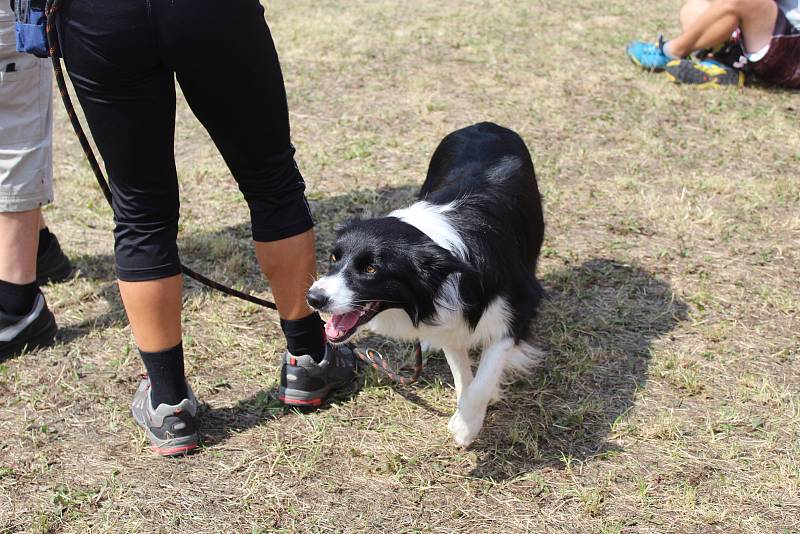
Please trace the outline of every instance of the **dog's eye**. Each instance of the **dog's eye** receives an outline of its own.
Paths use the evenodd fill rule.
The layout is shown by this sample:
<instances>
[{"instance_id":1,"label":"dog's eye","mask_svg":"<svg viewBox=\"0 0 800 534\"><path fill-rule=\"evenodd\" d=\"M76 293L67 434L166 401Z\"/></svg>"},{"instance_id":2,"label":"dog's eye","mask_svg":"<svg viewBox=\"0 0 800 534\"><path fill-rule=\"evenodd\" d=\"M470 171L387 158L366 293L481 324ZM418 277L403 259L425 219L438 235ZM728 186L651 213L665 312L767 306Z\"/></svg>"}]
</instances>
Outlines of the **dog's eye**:
<instances>
[{"instance_id":1,"label":"dog's eye","mask_svg":"<svg viewBox=\"0 0 800 534\"><path fill-rule=\"evenodd\" d=\"M368 274L374 274L377 272L377 268L373 265L369 264L371 265L367 265L364 269L364 272Z\"/></svg>"},{"instance_id":2,"label":"dog's eye","mask_svg":"<svg viewBox=\"0 0 800 534\"><path fill-rule=\"evenodd\" d=\"M331 263L334 263L339 260L335 254L331 254L329 259Z\"/></svg>"}]
</instances>

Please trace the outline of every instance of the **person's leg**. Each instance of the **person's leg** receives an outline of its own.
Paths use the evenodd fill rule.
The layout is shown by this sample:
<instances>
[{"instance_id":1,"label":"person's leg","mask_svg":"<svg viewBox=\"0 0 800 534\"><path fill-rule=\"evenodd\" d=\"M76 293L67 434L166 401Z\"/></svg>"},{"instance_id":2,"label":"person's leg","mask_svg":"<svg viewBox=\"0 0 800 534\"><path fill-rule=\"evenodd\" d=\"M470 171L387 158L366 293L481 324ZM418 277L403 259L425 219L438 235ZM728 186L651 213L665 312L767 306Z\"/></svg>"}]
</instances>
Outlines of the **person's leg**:
<instances>
[{"instance_id":1,"label":"person's leg","mask_svg":"<svg viewBox=\"0 0 800 534\"><path fill-rule=\"evenodd\" d=\"M778 12L777 5L774 0L713 0L709 6L687 27L681 35L669 41L665 46L664 52L669 55L684 57L697 50L712 47L726 42L737 27L741 27L746 50L752 53L770 44Z\"/></svg>"},{"instance_id":2,"label":"person's leg","mask_svg":"<svg viewBox=\"0 0 800 534\"><path fill-rule=\"evenodd\" d=\"M46 345L52 342L57 331L56 321L36 283L36 256L38 236L39 208L23 212L8 212L0 213L0 362L4 358L20 354L23 351Z\"/></svg>"},{"instance_id":3,"label":"person's leg","mask_svg":"<svg viewBox=\"0 0 800 534\"><path fill-rule=\"evenodd\" d=\"M250 209L252 232L260 265L271 284L287 345L281 372L279 398L289 405L316 406L333 390L348 382L354 375L355 358L349 347L335 347L326 343L322 319L306 304L306 293L316 275L313 223L304 195L305 183L294 161L294 149L290 142L287 102L280 66L262 6L258 0L232 0L224 4L210 0L175 0L169 4L161 3L154 6L159 23L159 36L162 50L174 68L189 105L209 132L237 181ZM202 41L194 39L195 35L203 35Z\"/></svg>"},{"instance_id":4,"label":"person's leg","mask_svg":"<svg viewBox=\"0 0 800 534\"><path fill-rule=\"evenodd\" d=\"M12 212L0 213L0 280L16 284L29 284L34 282L36 278L36 253L38 245L40 208L27 211L14 213Z\"/></svg>"},{"instance_id":5,"label":"person's leg","mask_svg":"<svg viewBox=\"0 0 800 534\"><path fill-rule=\"evenodd\" d=\"M133 282L119 281L120 291L136 343L140 350L153 353L168 350L180 344L182 336L181 325L182 293L183 283L182 274L166 278Z\"/></svg>"},{"instance_id":6,"label":"person's leg","mask_svg":"<svg viewBox=\"0 0 800 534\"><path fill-rule=\"evenodd\" d=\"M0 75L0 189L0 280L8 284L29 285L36 281L36 262L41 206L52 201L52 164L51 77L48 62L37 59L30 55L16 52L14 44L14 15L6 5L0 7L0 66L15 66ZM0 302L0 306L10 307L18 310L23 303L26 307L25 314L33 307L33 300L38 290L34 289L23 293L35 295L22 303Z\"/></svg>"},{"instance_id":7,"label":"person's leg","mask_svg":"<svg viewBox=\"0 0 800 534\"><path fill-rule=\"evenodd\" d=\"M209 1L177 0L156 10L164 54L173 66L190 107L209 132L232 172L250 207L252 231L258 260L263 272L270 282L290 350L304 350L319 359L324 355L324 343L320 319L306 304L306 293L316 275L313 223L304 195L305 185L293 158L294 150L290 142L289 123L284 85L278 58L259 2L255 0L236 0L225 6ZM200 48L184 32L186 27L205 36Z\"/></svg>"},{"instance_id":8,"label":"person's leg","mask_svg":"<svg viewBox=\"0 0 800 534\"><path fill-rule=\"evenodd\" d=\"M255 249L257 258L262 271L271 283L273 296L278 307L280 318L286 320L296 320L301 319L313 313L306 300L306 296L308 289L316 277L315 239L313 230L309 230L301 234L276 241L268 242L255 242Z\"/></svg>"},{"instance_id":9,"label":"person's leg","mask_svg":"<svg viewBox=\"0 0 800 534\"><path fill-rule=\"evenodd\" d=\"M61 13L60 34L66 63L93 135L107 168L112 193L115 224L115 257L120 290L135 340L150 376L153 408L160 404L175 405L188 395L183 372L183 355L180 347L182 282L176 241L179 211L177 176L173 154L175 109L175 92L173 74L159 59L146 4L131 0L116 2L100 11L89 0L76 0L66 3Z\"/></svg>"},{"instance_id":10,"label":"person's leg","mask_svg":"<svg viewBox=\"0 0 800 534\"><path fill-rule=\"evenodd\" d=\"M57 330L56 323L36 282L36 265L39 228L40 207L52 201L52 165L51 108L52 92L49 62L16 52L14 44L14 17L6 4L0 6L0 66L15 66L0 75L0 192L0 360L51 342Z\"/></svg>"},{"instance_id":11,"label":"person's leg","mask_svg":"<svg viewBox=\"0 0 800 534\"><path fill-rule=\"evenodd\" d=\"M712 0L687 0L682 6L679 12L679 20L682 31L686 31L691 24L710 6Z\"/></svg>"}]
</instances>

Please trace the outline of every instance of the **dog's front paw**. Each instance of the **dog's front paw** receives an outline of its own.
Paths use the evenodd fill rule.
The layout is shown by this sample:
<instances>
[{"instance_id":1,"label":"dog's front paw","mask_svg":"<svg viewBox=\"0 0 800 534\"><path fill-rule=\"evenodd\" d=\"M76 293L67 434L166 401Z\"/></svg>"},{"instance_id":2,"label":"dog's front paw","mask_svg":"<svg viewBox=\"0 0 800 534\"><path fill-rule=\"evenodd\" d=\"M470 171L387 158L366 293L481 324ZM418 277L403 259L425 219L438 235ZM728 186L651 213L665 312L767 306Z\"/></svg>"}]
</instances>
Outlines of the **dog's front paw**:
<instances>
[{"instance_id":1,"label":"dog's front paw","mask_svg":"<svg viewBox=\"0 0 800 534\"><path fill-rule=\"evenodd\" d=\"M463 447L467 447L475 440L482 426L484 417L483 413L470 412L460 409L458 409L448 422L448 428L451 433L456 444Z\"/></svg>"}]
</instances>

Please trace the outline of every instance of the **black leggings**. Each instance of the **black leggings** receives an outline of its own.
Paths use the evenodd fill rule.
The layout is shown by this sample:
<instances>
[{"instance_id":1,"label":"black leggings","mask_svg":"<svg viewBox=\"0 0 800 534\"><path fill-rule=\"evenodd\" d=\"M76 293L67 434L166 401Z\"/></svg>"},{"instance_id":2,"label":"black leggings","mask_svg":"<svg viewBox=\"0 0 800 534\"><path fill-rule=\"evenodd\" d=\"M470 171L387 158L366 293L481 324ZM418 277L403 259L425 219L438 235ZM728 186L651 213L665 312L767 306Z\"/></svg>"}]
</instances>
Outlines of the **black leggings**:
<instances>
[{"instance_id":1,"label":"black leggings","mask_svg":"<svg viewBox=\"0 0 800 534\"><path fill-rule=\"evenodd\" d=\"M314 225L304 195L305 185L293 158L285 90L279 62L259 0L66 0L59 19L59 33L65 62L92 133L106 166L113 196L115 227L115 254L119 279L129 281L161 279L181 273L176 241L179 215L178 183L173 150L176 102L174 78L178 81L188 103L221 152L249 206L253 239L264 242L275 241L305 232Z\"/></svg>"}]
</instances>

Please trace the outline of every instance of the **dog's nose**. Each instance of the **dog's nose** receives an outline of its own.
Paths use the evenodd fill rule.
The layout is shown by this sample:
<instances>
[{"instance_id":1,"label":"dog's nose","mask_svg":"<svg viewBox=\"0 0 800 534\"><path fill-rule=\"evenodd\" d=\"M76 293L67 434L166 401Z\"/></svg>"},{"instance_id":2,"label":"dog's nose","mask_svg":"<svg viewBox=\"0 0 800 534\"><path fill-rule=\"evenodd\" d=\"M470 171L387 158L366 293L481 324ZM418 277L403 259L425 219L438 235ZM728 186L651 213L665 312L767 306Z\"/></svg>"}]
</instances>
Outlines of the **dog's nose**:
<instances>
[{"instance_id":1,"label":"dog's nose","mask_svg":"<svg viewBox=\"0 0 800 534\"><path fill-rule=\"evenodd\" d=\"M307 296L307 301L310 306L315 309L320 310L324 309L330 302L330 298L323 289L317 288L313 288L308 291Z\"/></svg>"}]
</instances>

